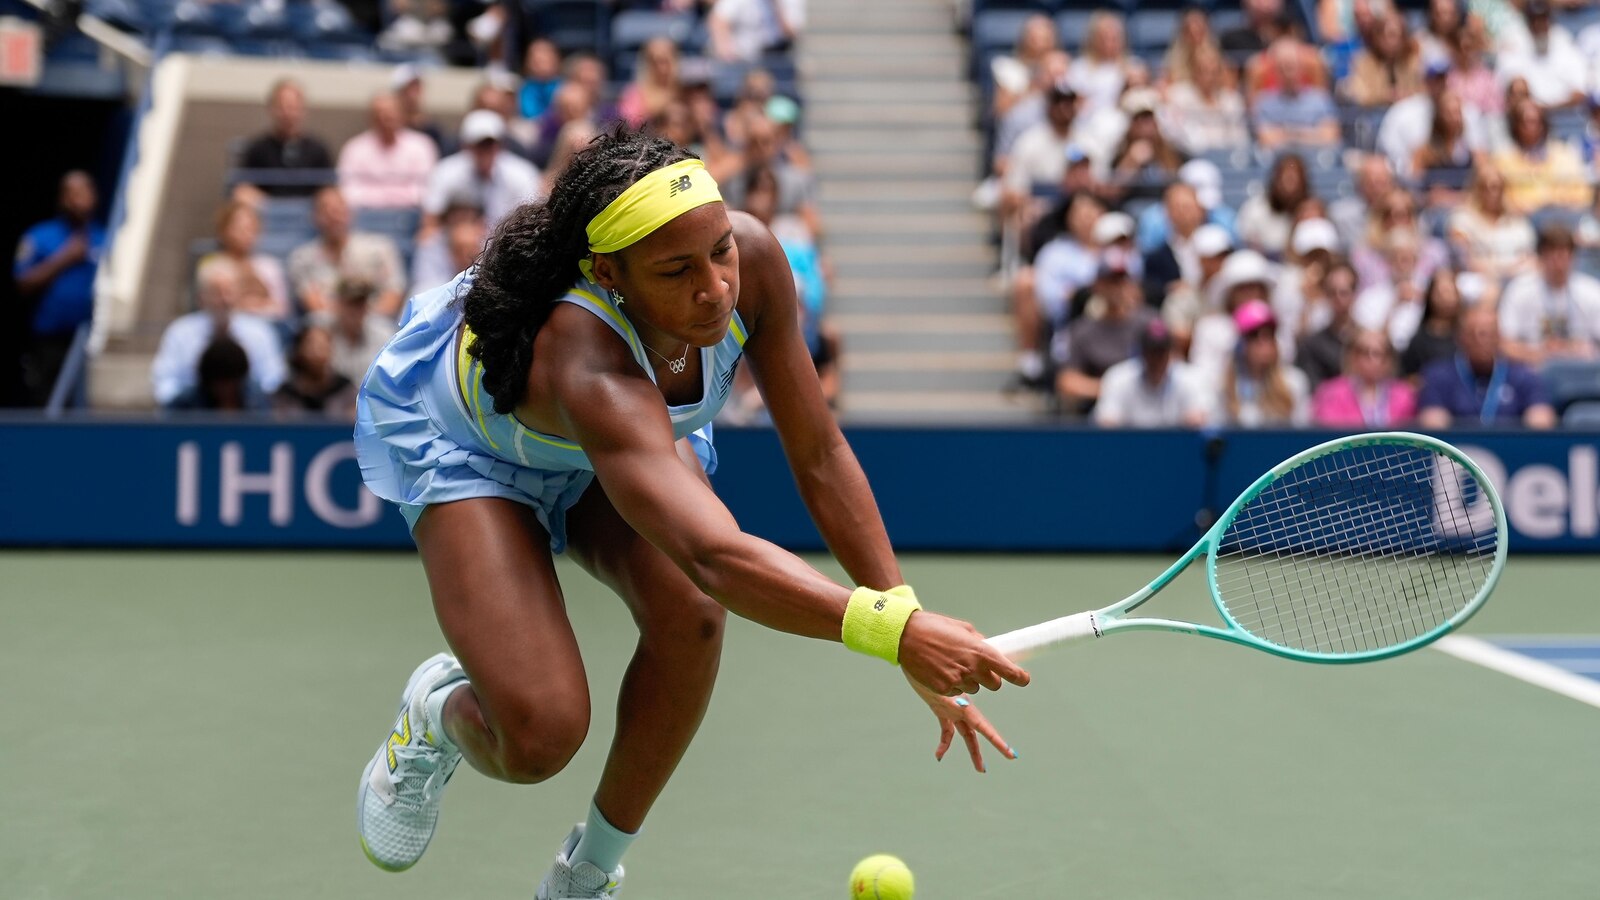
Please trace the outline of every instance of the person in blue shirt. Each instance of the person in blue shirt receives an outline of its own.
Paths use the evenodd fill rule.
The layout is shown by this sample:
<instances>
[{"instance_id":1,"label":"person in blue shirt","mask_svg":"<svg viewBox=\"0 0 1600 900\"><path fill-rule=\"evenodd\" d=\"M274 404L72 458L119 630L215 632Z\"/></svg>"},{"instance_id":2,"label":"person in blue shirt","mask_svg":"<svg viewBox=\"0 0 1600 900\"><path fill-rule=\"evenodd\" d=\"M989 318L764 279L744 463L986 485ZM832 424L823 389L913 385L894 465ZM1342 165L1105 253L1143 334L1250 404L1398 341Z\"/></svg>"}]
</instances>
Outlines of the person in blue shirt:
<instances>
[{"instance_id":1,"label":"person in blue shirt","mask_svg":"<svg viewBox=\"0 0 1600 900\"><path fill-rule=\"evenodd\" d=\"M30 337L22 360L25 387L34 405L45 404L79 326L91 320L93 305L93 284L105 241L104 227L91 220L98 202L95 184L87 173L75 170L62 177L59 194L59 215L26 230L17 248L13 272L19 295L31 306Z\"/></svg>"},{"instance_id":2,"label":"person in blue shirt","mask_svg":"<svg viewBox=\"0 0 1600 900\"><path fill-rule=\"evenodd\" d=\"M1463 314L1457 332L1458 353L1431 363L1422 370L1422 385L1418 400L1420 426L1431 431L1456 426L1469 427L1520 424L1528 428L1543 429L1554 427L1557 417L1547 398L1543 382L1533 370L1508 358L1501 352L1498 320L1495 310L1479 306Z\"/></svg>"}]
</instances>

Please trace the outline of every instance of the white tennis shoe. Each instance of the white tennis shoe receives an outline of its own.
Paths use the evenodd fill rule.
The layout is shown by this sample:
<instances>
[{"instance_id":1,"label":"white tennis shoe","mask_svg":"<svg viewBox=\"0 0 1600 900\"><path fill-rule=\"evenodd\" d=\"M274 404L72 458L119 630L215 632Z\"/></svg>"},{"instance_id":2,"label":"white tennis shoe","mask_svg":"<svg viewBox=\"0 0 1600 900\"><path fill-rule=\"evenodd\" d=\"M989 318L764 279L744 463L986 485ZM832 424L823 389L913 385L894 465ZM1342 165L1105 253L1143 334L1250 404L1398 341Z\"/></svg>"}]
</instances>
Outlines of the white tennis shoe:
<instances>
[{"instance_id":1,"label":"white tennis shoe","mask_svg":"<svg viewBox=\"0 0 1600 900\"><path fill-rule=\"evenodd\" d=\"M580 822L568 835L557 855L553 866L541 882L535 900L609 900L620 895L624 873L621 864L611 873L604 872L589 862L581 861L574 865L569 862L586 826Z\"/></svg>"},{"instance_id":2,"label":"white tennis shoe","mask_svg":"<svg viewBox=\"0 0 1600 900\"><path fill-rule=\"evenodd\" d=\"M447 654L436 655L419 666L412 674L402 695L398 717L391 731L365 769L358 790L358 830L364 852L375 865L395 873L409 868L419 860L435 832L443 789L462 758L460 752L443 748L440 724L427 721L426 699L434 690L467 677L457 661Z\"/></svg>"}]
</instances>

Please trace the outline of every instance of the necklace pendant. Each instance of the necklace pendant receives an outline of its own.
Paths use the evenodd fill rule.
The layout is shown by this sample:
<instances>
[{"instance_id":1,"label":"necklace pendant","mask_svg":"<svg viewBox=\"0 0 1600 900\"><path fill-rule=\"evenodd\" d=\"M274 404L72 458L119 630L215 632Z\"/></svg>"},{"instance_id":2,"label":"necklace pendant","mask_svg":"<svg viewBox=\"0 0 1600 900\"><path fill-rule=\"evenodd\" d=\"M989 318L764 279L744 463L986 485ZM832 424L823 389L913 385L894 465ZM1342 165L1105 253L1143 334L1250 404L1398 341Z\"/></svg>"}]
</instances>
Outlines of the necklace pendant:
<instances>
[{"instance_id":1,"label":"necklace pendant","mask_svg":"<svg viewBox=\"0 0 1600 900\"><path fill-rule=\"evenodd\" d=\"M686 357L669 361L669 369L672 374L680 374L686 369Z\"/></svg>"}]
</instances>

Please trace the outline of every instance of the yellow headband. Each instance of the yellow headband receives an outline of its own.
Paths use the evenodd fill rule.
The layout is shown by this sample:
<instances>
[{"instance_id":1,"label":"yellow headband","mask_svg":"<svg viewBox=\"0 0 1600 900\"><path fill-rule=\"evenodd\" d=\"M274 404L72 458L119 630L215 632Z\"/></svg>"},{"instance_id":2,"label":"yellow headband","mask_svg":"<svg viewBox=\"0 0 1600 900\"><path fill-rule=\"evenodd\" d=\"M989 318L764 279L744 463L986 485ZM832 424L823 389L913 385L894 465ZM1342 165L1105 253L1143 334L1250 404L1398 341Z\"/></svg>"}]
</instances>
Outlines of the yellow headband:
<instances>
[{"instance_id":1,"label":"yellow headband","mask_svg":"<svg viewBox=\"0 0 1600 900\"><path fill-rule=\"evenodd\" d=\"M588 223L587 236L590 253L612 253L636 243L679 215L704 205L723 200L717 185L699 159L689 159L650 172L628 188ZM584 259L580 263L584 276L593 282L594 276L591 259Z\"/></svg>"}]
</instances>

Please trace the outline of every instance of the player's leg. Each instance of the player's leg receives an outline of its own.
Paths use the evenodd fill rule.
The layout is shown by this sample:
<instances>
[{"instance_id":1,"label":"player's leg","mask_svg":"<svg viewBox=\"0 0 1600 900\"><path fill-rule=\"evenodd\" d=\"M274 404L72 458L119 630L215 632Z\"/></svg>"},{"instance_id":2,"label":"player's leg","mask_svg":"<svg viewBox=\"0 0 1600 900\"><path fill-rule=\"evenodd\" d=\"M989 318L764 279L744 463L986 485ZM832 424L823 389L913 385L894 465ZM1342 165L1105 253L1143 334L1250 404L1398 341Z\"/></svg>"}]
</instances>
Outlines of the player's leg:
<instances>
[{"instance_id":1,"label":"player's leg","mask_svg":"<svg viewBox=\"0 0 1600 900\"><path fill-rule=\"evenodd\" d=\"M419 666L408 683L397 724L364 773L358 807L363 848L376 864L394 871L407 868L419 859L434 831L442 789L462 756L492 778L521 783L537 782L561 770L581 744L589 726L589 703L584 672L552 565L547 533L527 507L507 500L484 498L430 506L413 529L428 576L438 621L456 657L442 654Z\"/></svg>"},{"instance_id":2,"label":"player's leg","mask_svg":"<svg viewBox=\"0 0 1600 900\"><path fill-rule=\"evenodd\" d=\"M566 876L561 867L586 862L610 874L686 751L707 709L719 664L725 609L698 589L675 564L629 526L600 489L591 489L567 516L571 556L625 600L640 631L636 651L625 676L618 701L616 735L580 843L570 836L553 876ZM680 457L704 477L692 451L680 442Z\"/></svg>"}]
</instances>

